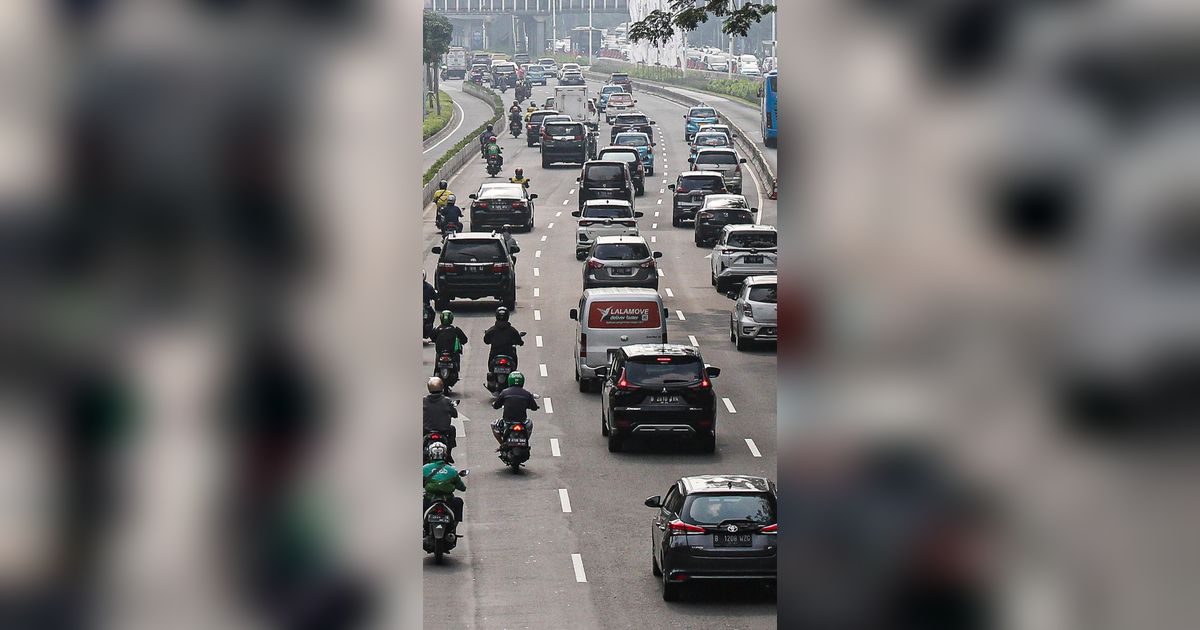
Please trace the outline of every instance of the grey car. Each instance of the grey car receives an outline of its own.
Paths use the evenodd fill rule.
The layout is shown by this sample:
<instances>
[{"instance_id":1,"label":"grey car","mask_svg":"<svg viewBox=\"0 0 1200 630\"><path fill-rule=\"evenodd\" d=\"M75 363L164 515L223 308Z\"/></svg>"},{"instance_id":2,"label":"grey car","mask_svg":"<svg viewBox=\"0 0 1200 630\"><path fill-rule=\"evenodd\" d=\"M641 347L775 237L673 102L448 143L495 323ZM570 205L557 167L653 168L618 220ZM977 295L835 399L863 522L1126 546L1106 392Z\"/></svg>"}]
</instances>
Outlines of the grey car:
<instances>
[{"instance_id":1,"label":"grey car","mask_svg":"<svg viewBox=\"0 0 1200 630\"><path fill-rule=\"evenodd\" d=\"M748 161L744 158L740 158L732 148L713 148L701 148L697 150L695 155L688 158L691 165L691 170L720 172L724 179L726 189L733 193L742 194L742 172L741 165Z\"/></svg>"},{"instance_id":2,"label":"grey car","mask_svg":"<svg viewBox=\"0 0 1200 630\"><path fill-rule=\"evenodd\" d=\"M739 351L748 349L752 342L777 342L777 275L766 275L748 277L738 292L729 294L735 301L730 318L730 339Z\"/></svg>"},{"instance_id":3,"label":"grey car","mask_svg":"<svg viewBox=\"0 0 1200 630\"><path fill-rule=\"evenodd\" d=\"M583 269L583 289L603 287L637 287L658 289L659 283L658 269L656 259L662 256L661 252L651 250L642 236L598 236L588 252Z\"/></svg>"}]
</instances>

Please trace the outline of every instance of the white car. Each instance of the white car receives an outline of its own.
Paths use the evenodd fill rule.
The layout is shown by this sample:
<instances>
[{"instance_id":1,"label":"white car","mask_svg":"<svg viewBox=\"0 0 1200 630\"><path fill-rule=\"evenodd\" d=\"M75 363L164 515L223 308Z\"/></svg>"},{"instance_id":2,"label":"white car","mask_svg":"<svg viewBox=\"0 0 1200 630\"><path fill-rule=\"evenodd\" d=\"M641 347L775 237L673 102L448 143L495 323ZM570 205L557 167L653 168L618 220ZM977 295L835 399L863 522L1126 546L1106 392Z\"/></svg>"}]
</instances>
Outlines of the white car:
<instances>
[{"instance_id":1,"label":"white car","mask_svg":"<svg viewBox=\"0 0 1200 630\"><path fill-rule=\"evenodd\" d=\"M576 258L582 261L598 236L640 236L636 219L643 216L643 212L635 212L631 203L625 200L605 199L592 199L584 202L582 210L573 211L572 215L578 219L576 246Z\"/></svg>"},{"instance_id":2,"label":"white car","mask_svg":"<svg viewBox=\"0 0 1200 630\"><path fill-rule=\"evenodd\" d=\"M725 226L711 254L711 282L721 294L727 293L732 286L751 276L777 274L777 232L775 226L738 224Z\"/></svg>"},{"instance_id":3,"label":"white car","mask_svg":"<svg viewBox=\"0 0 1200 630\"><path fill-rule=\"evenodd\" d=\"M772 342L777 341L777 276L773 275L748 276L739 292L730 295L735 301L730 318L730 340L739 351L747 349L751 343L766 341Z\"/></svg>"},{"instance_id":4,"label":"white car","mask_svg":"<svg viewBox=\"0 0 1200 630\"><path fill-rule=\"evenodd\" d=\"M634 112L635 101L631 95L625 92L617 92L609 95L606 105L605 112L606 123L611 124L613 117L618 114Z\"/></svg>"},{"instance_id":5,"label":"white car","mask_svg":"<svg viewBox=\"0 0 1200 630\"><path fill-rule=\"evenodd\" d=\"M762 74L758 64L742 64L738 70L738 74L743 76L760 77Z\"/></svg>"},{"instance_id":6,"label":"white car","mask_svg":"<svg viewBox=\"0 0 1200 630\"><path fill-rule=\"evenodd\" d=\"M552 58L540 58L538 62L544 69L547 74L557 75L558 67L556 61Z\"/></svg>"},{"instance_id":7,"label":"white car","mask_svg":"<svg viewBox=\"0 0 1200 630\"><path fill-rule=\"evenodd\" d=\"M558 78L561 80L564 74L569 71L581 72L581 66L577 63L572 62L569 62L562 64L558 71Z\"/></svg>"}]
</instances>

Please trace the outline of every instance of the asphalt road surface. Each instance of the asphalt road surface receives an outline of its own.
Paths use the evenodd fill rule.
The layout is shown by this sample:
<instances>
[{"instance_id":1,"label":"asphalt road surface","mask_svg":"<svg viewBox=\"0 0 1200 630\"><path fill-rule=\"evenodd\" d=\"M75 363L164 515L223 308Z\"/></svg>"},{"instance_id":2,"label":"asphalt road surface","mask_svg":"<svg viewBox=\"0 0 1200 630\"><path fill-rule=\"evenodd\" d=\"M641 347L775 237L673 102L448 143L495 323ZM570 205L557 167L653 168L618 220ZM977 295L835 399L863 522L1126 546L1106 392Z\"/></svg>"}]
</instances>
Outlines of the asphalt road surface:
<instances>
[{"instance_id":1,"label":"asphalt road surface","mask_svg":"<svg viewBox=\"0 0 1200 630\"><path fill-rule=\"evenodd\" d=\"M462 91L463 80L443 80L440 85L443 91L450 95L456 107L455 117L441 133L437 134L432 142L426 143L422 150L422 170L426 170L461 139L464 134L473 130L492 115L492 106L478 98Z\"/></svg>"},{"instance_id":2,"label":"asphalt road surface","mask_svg":"<svg viewBox=\"0 0 1200 630\"><path fill-rule=\"evenodd\" d=\"M713 384L718 400L717 452L706 456L689 444L663 443L635 445L629 453L609 454L599 428L599 395L580 393L573 378L572 348L575 323L567 315L581 293L581 263L574 258L575 218L578 166L541 167L538 147L527 147L525 137L501 136L507 178L520 165L537 193L534 231L516 235L523 251L517 256L518 304L511 318L517 329L529 332L519 358L528 389L542 396L542 410L531 414L535 426L532 457L520 474L513 474L498 460L488 423L495 418L484 383L487 353L482 332L494 322L495 301L455 301L456 322L469 336L455 397L460 399L458 466L470 468L462 541L441 567L427 555L424 576L425 623L433 627L519 628L621 628L638 627L775 628L775 596L761 588L706 587L671 605L662 601L659 580L651 575L650 534L652 511L641 504L646 497L663 493L680 476L711 473L740 473L775 477L776 395L774 347L737 352L728 338L730 302L709 285L707 250L694 247L690 230L670 226L671 195L666 186L688 166L681 105L647 94L637 94L639 108L656 121L656 173L634 205L645 214L638 225L653 249L662 252L660 292L671 312L668 335L673 343L698 343L706 362L723 369ZM451 178L450 188L463 199L488 180L482 159ZM777 206L751 177L744 191L765 224L774 224ZM425 212L423 229L427 250L438 242L430 206ZM538 103L553 94L553 85L533 89ZM423 361L427 372L432 372L433 346L426 345ZM437 256L427 252L425 267L432 277ZM608 144L608 125L600 124L600 147Z\"/></svg>"}]
</instances>

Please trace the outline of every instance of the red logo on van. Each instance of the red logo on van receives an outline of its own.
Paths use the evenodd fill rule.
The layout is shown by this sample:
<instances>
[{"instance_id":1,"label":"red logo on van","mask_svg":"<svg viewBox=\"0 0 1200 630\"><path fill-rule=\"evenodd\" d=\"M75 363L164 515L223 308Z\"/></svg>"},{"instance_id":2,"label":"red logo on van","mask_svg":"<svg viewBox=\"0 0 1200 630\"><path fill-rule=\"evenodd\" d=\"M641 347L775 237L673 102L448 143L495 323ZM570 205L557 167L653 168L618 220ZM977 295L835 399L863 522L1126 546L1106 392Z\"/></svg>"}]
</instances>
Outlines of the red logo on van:
<instances>
[{"instance_id":1,"label":"red logo on van","mask_svg":"<svg viewBox=\"0 0 1200 630\"><path fill-rule=\"evenodd\" d=\"M660 310L655 302L638 302L598 301L592 303L588 321L589 326L595 328L656 328L661 325Z\"/></svg>"}]
</instances>

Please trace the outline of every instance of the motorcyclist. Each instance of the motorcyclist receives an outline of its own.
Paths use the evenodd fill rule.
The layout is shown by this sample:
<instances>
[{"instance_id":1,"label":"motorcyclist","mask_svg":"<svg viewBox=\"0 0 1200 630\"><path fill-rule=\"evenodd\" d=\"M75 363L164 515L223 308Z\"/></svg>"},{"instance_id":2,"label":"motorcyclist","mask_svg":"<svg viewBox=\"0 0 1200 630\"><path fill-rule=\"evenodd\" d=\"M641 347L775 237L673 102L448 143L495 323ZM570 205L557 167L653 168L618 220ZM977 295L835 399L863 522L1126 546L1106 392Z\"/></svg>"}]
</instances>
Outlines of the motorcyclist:
<instances>
[{"instance_id":1,"label":"motorcyclist","mask_svg":"<svg viewBox=\"0 0 1200 630\"><path fill-rule=\"evenodd\" d=\"M490 346L489 355L489 362L498 355L506 355L512 357L514 361L518 360L516 346L523 346L523 339L519 331L511 324L509 310L503 306L496 310L496 322L493 326L486 330L483 339L484 343Z\"/></svg>"},{"instance_id":2,"label":"motorcyclist","mask_svg":"<svg viewBox=\"0 0 1200 630\"><path fill-rule=\"evenodd\" d=\"M443 179L438 183L438 189L432 194L432 199L439 209L445 206L448 200L448 198L453 196L453 194L448 188L448 181Z\"/></svg>"},{"instance_id":3,"label":"motorcyclist","mask_svg":"<svg viewBox=\"0 0 1200 630\"><path fill-rule=\"evenodd\" d=\"M440 315L440 325L435 329L433 334L435 346L435 350L439 355L446 352L452 353L457 362L462 352L462 348L468 341L466 334L459 328L453 324L454 317L452 312L448 310L443 310ZM436 376L436 365L434 373Z\"/></svg>"},{"instance_id":4,"label":"motorcyclist","mask_svg":"<svg viewBox=\"0 0 1200 630\"><path fill-rule=\"evenodd\" d=\"M493 124L488 124L485 129L478 138L480 143L481 151L481 155L486 156L486 149L489 139L494 138Z\"/></svg>"},{"instance_id":5,"label":"motorcyclist","mask_svg":"<svg viewBox=\"0 0 1200 630\"><path fill-rule=\"evenodd\" d=\"M443 229L448 222L456 222L461 226L461 222L463 215L462 209L456 205L456 196L453 194L448 195L445 207L439 209L438 214L437 226L439 230Z\"/></svg>"},{"instance_id":6,"label":"motorcyclist","mask_svg":"<svg viewBox=\"0 0 1200 630\"><path fill-rule=\"evenodd\" d=\"M427 383L428 395L423 398L423 434L440 433L447 448L445 460L449 463L453 464L452 450L457 446L456 439L456 429L452 423L452 418L458 417L457 407L451 400L444 395L444 383L440 377L431 377Z\"/></svg>"},{"instance_id":7,"label":"motorcyclist","mask_svg":"<svg viewBox=\"0 0 1200 630\"><path fill-rule=\"evenodd\" d=\"M453 496L455 491L466 491L466 487L459 472L447 459L449 449L444 443L436 442L429 446L428 450L431 461L423 466L423 512L429 509L433 502L438 500L445 501L454 513L457 521L462 523L463 509L463 500L459 497Z\"/></svg>"},{"instance_id":8,"label":"motorcyclist","mask_svg":"<svg viewBox=\"0 0 1200 630\"><path fill-rule=\"evenodd\" d=\"M438 294L435 288L427 279L427 274L423 269L423 304L428 307L432 308L433 303L437 300Z\"/></svg>"},{"instance_id":9,"label":"motorcyclist","mask_svg":"<svg viewBox=\"0 0 1200 630\"><path fill-rule=\"evenodd\" d=\"M525 380L523 374L517 370L508 375L508 387L497 394L492 403L493 409L503 409L502 417L491 423L492 432L498 443L503 444L504 429L507 424L518 422L526 423L527 433L532 432L532 423L529 421L527 411L540 409L534 396L523 387Z\"/></svg>"},{"instance_id":10,"label":"motorcyclist","mask_svg":"<svg viewBox=\"0 0 1200 630\"><path fill-rule=\"evenodd\" d=\"M512 177L510 177L510 183L516 183L521 184L527 189L529 186L530 180L523 175L523 168L519 167L515 169L515 175Z\"/></svg>"},{"instance_id":11,"label":"motorcyclist","mask_svg":"<svg viewBox=\"0 0 1200 630\"><path fill-rule=\"evenodd\" d=\"M496 135L489 136L488 142L484 150L485 157L489 159L495 158L502 167L503 161L502 148L498 145Z\"/></svg>"},{"instance_id":12,"label":"motorcyclist","mask_svg":"<svg viewBox=\"0 0 1200 630\"><path fill-rule=\"evenodd\" d=\"M527 122L530 120L532 113L538 111L537 105L531 101L525 112L524 120Z\"/></svg>"}]
</instances>

